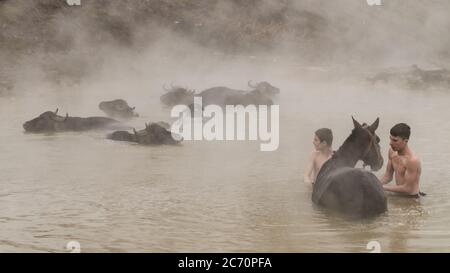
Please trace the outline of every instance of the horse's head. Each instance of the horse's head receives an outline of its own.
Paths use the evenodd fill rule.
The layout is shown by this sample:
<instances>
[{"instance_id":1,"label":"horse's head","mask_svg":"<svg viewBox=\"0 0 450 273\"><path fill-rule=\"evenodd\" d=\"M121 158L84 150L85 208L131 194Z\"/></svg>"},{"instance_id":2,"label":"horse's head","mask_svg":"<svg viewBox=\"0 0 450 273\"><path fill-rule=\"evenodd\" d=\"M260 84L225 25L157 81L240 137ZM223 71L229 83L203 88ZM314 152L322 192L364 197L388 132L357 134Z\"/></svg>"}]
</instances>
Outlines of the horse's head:
<instances>
[{"instance_id":1,"label":"horse's head","mask_svg":"<svg viewBox=\"0 0 450 273\"><path fill-rule=\"evenodd\" d=\"M357 143L358 151L354 151L359 154L359 159L364 162L364 166L369 165L372 171L378 171L383 165L384 160L381 154L379 142L380 142L380 138L376 134L375 132L379 125L379 118L376 119L370 126L364 123L362 125L352 117L354 128L353 132L355 141Z\"/></svg>"}]
</instances>

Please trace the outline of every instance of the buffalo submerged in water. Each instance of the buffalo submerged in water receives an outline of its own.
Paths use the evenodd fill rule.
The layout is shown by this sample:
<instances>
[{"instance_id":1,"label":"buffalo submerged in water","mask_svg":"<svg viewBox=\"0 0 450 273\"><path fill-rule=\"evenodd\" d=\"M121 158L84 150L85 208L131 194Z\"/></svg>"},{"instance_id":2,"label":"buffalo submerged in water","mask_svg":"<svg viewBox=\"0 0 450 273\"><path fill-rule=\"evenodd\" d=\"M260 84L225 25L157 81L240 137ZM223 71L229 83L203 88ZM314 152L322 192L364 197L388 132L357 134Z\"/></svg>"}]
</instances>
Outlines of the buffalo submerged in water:
<instances>
[{"instance_id":1,"label":"buffalo submerged in water","mask_svg":"<svg viewBox=\"0 0 450 273\"><path fill-rule=\"evenodd\" d=\"M64 116L58 116L58 108L55 112L49 111L43 113L38 117L24 123L23 126L26 132L35 133L49 133L54 132L77 131L84 131L98 129L102 129L115 128L120 127L118 121L110 118L102 117L88 117L84 118L80 117L71 117L67 114Z\"/></svg>"},{"instance_id":2,"label":"buffalo submerged in water","mask_svg":"<svg viewBox=\"0 0 450 273\"><path fill-rule=\"evenodd\" d=\"M392 83L400 86L412 89L419 90L426 89L434 87L438 87L448 89L450 86L450 70L446 69L437 69L429 70L420 68L415 64L405 71L401 69L386 71L381 72L371 77L367 78L368 82L375 84L379 82L386 84Z\"/></svg>"},{"instance_id":3,"label":"buffalo submerged in water","mask_svg":"<svg viewBox=\"0 0 450 273\"><path fill-rule=\"evenodd\" d=\"M227 87L214 87L204 90L199 93L194 93L196 92L182 87L172 86L169 88L163 87L167 92L166 94L162 95L160 99L162 103L168 106L173 106L181 104L192 106L194 97L202 97L202 104L205 106L213 104L221 106L230 105L273 105L273 99L280 91L278 88L273 86L267 82L261 82L256 84L248 83L252 90L248 91L232 89Z\"/></svg>"},{"instance_id":4,"label":"buffalo submerged in water","mask_svg":"<svg viewBox=\"0 0 450 273\"><path fill-rule=\"evenodd\" d=\"M129 133L128 131L116 131L108 135L107 138L112 140L119 141L123 141L132 142L144 145L175 145L181 142L182 140L181 136L174 138L173 135L174 135L169 129L169 125L164 122L159 122L157 123L145 124L145 129L137 131L133 128L133 133Z\"/></svg>"},{"instance_id":5,"label":"buffalo submerged in water","mask_svg":"<svg viewBox=\"0 0 450 273\"><path fill-rule=\"evenodd\" d=\"M115 99L117 100L108 101L104 101L99 104L99 109L103 111L107 116L113 118L126 119L130 119L134 117L139 117L138 113L134 113L135 107L130 107L126 101L122 99Z\"/></svg>"}]
</instances>

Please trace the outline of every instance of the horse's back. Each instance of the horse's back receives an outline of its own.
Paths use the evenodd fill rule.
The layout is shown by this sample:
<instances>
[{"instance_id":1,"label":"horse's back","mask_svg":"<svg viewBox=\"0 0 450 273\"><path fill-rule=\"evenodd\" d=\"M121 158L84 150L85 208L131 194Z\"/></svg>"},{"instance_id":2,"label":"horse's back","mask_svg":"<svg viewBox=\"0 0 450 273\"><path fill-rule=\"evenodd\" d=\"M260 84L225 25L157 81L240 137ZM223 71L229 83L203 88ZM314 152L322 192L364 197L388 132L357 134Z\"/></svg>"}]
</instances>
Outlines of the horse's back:
<instances>
[{"instance_id":1,"label":"horse's back","mask_svg":"<svg viewBox=\"0 0 450 273\"><path fill-rule=\"evenodd\" d=\"M322 177L323 181L318 184L319 188L313 192L313 201L323 206L338 210L346 214L353 214L365 216L377 215L387 210L387 201L382 187L379 181L374 174L363 169L349 168L345 167L334 170Z\"/></svg>"}]
</instances>

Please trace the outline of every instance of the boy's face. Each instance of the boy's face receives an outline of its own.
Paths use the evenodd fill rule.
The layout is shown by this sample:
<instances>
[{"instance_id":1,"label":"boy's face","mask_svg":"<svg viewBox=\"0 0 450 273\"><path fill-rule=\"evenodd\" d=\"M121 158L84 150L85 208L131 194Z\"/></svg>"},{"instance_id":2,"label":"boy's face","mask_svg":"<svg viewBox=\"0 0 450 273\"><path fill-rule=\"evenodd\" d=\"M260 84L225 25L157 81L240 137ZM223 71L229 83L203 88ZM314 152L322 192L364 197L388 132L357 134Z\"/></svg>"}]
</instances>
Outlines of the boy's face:
<instances>
[{"instance_id":1,"label":"boy's face","mask_svg":"<svg viewBox=\"0 0 450 273\"><path fill-rule=\"evenodd\" d=\"M315 150L319 151L320 150L324 149L327 145L325 141L321 142L317 135L314 135L313 143Z\"/></svg>"},{"instance_id":2,"label":"boy's face","mask_svg":"<svg viewBox=\"0 0 450 273\"><path fill-rule=\"evenodd\" d=\"M390 145L393 151L402 151L406 146L408 142L408 139L404 139L400 137L395 137L391 135L390 136Z\"/></svg>"}]
</instances>

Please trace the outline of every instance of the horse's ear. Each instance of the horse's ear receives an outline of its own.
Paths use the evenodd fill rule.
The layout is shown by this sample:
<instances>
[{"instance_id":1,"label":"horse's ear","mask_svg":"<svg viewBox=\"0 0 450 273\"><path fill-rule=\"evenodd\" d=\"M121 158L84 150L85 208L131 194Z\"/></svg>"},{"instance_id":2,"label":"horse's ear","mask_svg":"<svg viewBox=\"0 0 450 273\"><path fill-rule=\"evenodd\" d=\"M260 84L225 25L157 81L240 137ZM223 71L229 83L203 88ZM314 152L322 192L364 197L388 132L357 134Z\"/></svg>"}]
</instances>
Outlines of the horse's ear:
<instances>
[{"instance_id":1,"label":"horse's ear","mask_svg":"<svg viewBox=\"0 0 450 273\"><path fill-rule=\"evenodd\" d=\"M352 117L352 120L355 128L361 128L362 127L360 123L354 119L353 115Z\"/></svg>"},{"instance_id":2,"label":"horse's ear","mask_svg":"<svg viewBox=\"0 0 450 273\"><path fill-rule=\"evenodd\" d=\"M368 129L373 133L375 132L379 125L379 118L378 118L372 123L374 124L370 125Z\"/></svg>"}]
</instances>

